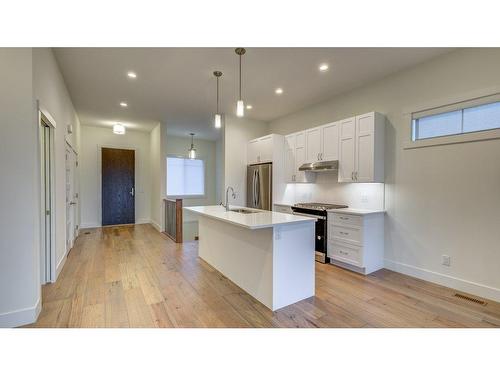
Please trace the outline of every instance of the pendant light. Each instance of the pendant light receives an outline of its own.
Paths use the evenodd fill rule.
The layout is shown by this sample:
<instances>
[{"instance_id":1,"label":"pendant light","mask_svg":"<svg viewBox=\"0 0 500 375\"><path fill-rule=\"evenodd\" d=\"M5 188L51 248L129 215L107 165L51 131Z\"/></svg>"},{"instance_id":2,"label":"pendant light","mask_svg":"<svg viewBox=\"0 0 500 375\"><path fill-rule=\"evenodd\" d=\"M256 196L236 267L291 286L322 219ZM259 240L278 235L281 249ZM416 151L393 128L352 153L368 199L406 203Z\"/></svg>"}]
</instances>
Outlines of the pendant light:
<instances>
[{"instance_id":1,"label":"pendant light","mask_svg":"<svg viewBox=\"0 0 500 375\"><path fill-rule=\"evenodd\" d=\"M221 128L222 126L222 116L220 112L219 111L219 79L222 75L222 72L218 71L214 71L213 73L216 78L216 102L217 100L216 107L216 112L214 118L214 122L215 128Z\"/></svg>"},{"instance_id":2,"label":"pendant light","mask_svg":"<svg viewBox=\"0 0 500 375\"><path fill-rule=\"evenodd\" d=\"M242 83L241 85L242 77L242 71L241 67L242 55L244 55L246 51L244 48L236 48L235 51L238 56L239 54L239 97L237 103L236 111L237 117L243 117L244 115L244 103L242 99Z\"/></svg>"},{"instance_id":3,"label":"pendant light","mask_svg":"<svg viewBox=\"0 0 500 375\"><path fill-rule=\"evenodd\" d=\"M196 157L196 148L194 147L194 143L193 138L195 134L194 133L190 133L191 139L191 145L189 150L188 151L188 155L189 159L195 159Z\"/></svg>"}]
</instances>

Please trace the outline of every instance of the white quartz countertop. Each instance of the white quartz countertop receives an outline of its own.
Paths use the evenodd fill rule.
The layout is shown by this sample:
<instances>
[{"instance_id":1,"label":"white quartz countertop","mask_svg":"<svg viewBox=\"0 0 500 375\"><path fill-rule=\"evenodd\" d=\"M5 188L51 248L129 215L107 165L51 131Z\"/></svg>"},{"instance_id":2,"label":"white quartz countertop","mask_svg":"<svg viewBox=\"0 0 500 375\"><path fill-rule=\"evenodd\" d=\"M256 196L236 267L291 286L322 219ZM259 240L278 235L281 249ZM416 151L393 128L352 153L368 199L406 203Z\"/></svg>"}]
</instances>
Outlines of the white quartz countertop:
<instances>
[{"instance_id":1,"label":"white quartz countertop","mask_svg":"<svg viewBox=\"0 0 500 375\"><path fill-rule=\"evenodd\" d=\"M317 219L306 217L270 211L251 209L248 210L257 211L254 213L247 214L228 211L223 207L219 205L214 206L202 206L184 207L184 209L200 215L223 221L231 224L240 226L249 229L257 229L266 228L297 223L313 222ZM230 206L230 209L246 208L244 207Z\"/></svg>"},{"instance_id":2,"label":"white quartz countertop","mask_svg":"<svg viewBox=\"0 0 500 375\"><path fill-rule=\"evenodd\" d=\"M375 210L373 209L366 209L346 208L341 208L339 209L330 209L326 211L328 212L346 214L360 215L360 216L378 213L383 213L386 211L382 209Z\"/></svg>"}]
</instances>

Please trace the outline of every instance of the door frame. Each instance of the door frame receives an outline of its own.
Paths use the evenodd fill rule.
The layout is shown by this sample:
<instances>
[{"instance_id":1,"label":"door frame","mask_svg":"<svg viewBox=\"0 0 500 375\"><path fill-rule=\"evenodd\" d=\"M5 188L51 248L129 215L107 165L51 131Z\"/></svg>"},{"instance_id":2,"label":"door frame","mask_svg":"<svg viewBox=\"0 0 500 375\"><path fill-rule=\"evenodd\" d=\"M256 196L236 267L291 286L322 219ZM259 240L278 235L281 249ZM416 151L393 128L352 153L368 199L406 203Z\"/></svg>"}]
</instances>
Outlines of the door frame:
<instances>
[{"instance_id":1,"label":"door frame","mask_svg":"<svg viewBox=\"0 0 500 375\"><path fill-rule=\"evenodd\" d=\"M39 143L39 160L40 202L39 206L40 220L40 281L42 285L51 282L55 282L57 277L56 262L56 232L55 187L56 175L55 162L55 143L54 145L55 136L56 122L47 110L43 109L37 100L37 109L38 119L37 123ZM50 161L50 169L51 171L49 179L51 188L50 197L50 235L51 239L50 244L50 249L46 248L47 235L45 202L46 194L44 168L43 145L43 124L48 125L50 129L50 144L49 151L51 156Z\"/></svg>"},{"instance_id":2,"label":"door frame","mask_svg":"<svg viewBox=\"0 0 500 375\"><path fill-rule=\"evenodd\" d=\"M78 236L79 225L78 220L79 198L78 186L77 177L78 157L78 153L66 139L65 154L68 150L72 159L70 160L72 171L71 181L74 199L76 200L77 204L73 207L71 221L72 226L71 231L71 241L68 248L68 243L67 232L66 235L66 256L74 245L75 241ZM65 173L67 173L66 164L65 162ZM66 221L69 219L66 217ZM64 223L67 225L67 222Z\"/></svg>"},{"instance_id":3,"label":"door frame","mask_svg":"<svg viewBox=\"0 0 500 375\"><path fill-rule=\"evenodd\" d=\"M98 194L97 198L99 203L98 204L98 222L100 227L102 227L102 148L108 148L128 150L134 150L134 192L135 190L134 199L134 224L137 223L137 198L138 192L137 187L138 175L137 177L138 169L138 157L139 153L138 149L134 147L118 145L102 144L98 144L97 147L97 190Z\"/></svg>"}]
</instances>

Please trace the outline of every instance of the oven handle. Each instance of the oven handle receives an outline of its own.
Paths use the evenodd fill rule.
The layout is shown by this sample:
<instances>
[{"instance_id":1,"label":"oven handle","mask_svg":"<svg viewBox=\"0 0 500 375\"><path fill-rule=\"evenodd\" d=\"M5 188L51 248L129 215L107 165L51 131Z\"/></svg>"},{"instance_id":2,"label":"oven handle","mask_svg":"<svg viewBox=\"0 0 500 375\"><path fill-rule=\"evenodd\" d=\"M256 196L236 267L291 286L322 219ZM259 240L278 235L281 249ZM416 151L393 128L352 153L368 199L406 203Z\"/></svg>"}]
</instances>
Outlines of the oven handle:
<instances>
[{"instance_id":1,"label":"oven handle","mask_svg":"<svg viewBox=\"0 0 500 375\"><path fill-rule=\"evenodd\" d=\"M320 219L325 220L327 219L323 216L316 215L303 213L301 212L293 212L293 215L303 216L308 217Z\"/></svg>"}]
</instances>

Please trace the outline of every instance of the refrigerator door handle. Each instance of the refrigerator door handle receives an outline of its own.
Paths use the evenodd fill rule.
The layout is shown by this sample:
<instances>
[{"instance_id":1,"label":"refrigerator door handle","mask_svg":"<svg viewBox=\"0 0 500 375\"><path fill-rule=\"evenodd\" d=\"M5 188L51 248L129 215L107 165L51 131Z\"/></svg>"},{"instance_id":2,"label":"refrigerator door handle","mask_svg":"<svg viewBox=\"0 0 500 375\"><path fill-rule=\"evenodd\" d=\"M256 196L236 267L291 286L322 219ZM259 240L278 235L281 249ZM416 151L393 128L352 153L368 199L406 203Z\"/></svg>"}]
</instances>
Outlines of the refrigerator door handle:
<instances>
[{"instance_id":1,"label":"refrigerator door handle","mask_svg":"<svg viewBox=\"0 0 500 375\"><path fill-rule=\"evenodd\" d=\"M252 207L255 207L255 175L256 173L254 168L253 172L252 181Z\"/></svg>"},{"instance_id":2,"label":"refrigerator door handle","mask_svg":"<svg viewBox=\"0 0 500 375\"><path fill-rule=\"evenodd\" d=\"M256 187L257 185L256 193L257 201L256 199L256 204L257 208L260 208L260 203L261 199L260 194L260 172L258 169L256 172Z\"/></svg>"}]
</instances>

